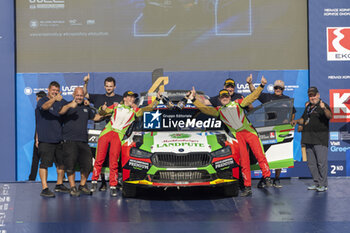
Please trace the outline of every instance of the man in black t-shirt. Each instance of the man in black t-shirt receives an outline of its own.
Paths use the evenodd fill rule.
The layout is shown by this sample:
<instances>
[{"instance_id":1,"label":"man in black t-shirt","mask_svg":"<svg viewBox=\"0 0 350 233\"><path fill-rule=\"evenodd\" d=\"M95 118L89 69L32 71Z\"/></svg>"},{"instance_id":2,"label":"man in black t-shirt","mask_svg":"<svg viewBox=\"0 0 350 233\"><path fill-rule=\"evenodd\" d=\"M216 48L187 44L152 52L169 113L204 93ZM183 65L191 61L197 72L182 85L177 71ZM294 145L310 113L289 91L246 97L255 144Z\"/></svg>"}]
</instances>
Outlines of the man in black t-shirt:
<instances>
[{"instance_id":1,"label":"man in black t-shirt","mask_svg":"<svg viewBox=\"0 0 350 233\"><path fill-rule=\"evenodd\" d=\"M122 96L117 94L115 94L116 83L114 78L112 77L107 77L104 81L105 94L91 94L87 92L87 86L90 79L89 73L88 75L84 77L84 85L83 90L84 88L85 97L93 104L95 108L99 108L101 106L105 104L108 106L110 106L121 101L122 101ZM107 122L110 121L108 117Z\"/></svg>"},{"instance_id":2,"label":"man in black t-shirt","mask_svg":"<svg viewBox=\"0 0 350 233\"><path fill-rule=\"evenodd\" d=\"M273 94L269 93L261 93L258 99L262 104L263 104L270 101L283 99L287 99L291 98L283 94L283 92L285 88L285 83L281 80L276 80L274 83L274 92ZM273 186L279 188L283 187L282 186L279 178L281 173L281 169L275 169L275 177L273 181ZM247 77L246 82L248 83L250 91L252 92L256 89L255 88L252 82L252 73L251 75ZM294 119L296 110L293 106L292 119L293 121ZM262 183L259 182L258 187L262 189Z\"/></svg>"},{"instance_id":3,"label":"man in black t-shirt","mask_svg":"<svg viewBox=\"0 0 350 233\"><path fill-rule=\"evenodd\" d=\"M327 157L328 153L329 121L332 117L332 113L329 106L320 99L320 95L316 87L310 87L308 90L309 101L306 105L303 115L300 119L291 121L292 125L298 124L302 126L303 130L301 143L306 145L307 162L314 181L314 185L309 186L307 190L316 190L320 192L327 191L328 181L327 177L328 173L328 159Z\"/></svg>"},{"instance_id":4,"label":"man in black t-shirt","mask_svg":"<svg viewBox=\"0 0 350 233\"><path fill-rule=\"evenodd\" d=\"M40 195L46 197L55 197L55 194L48 189L47 180L48 172L47 168L52 166L54 161L57 169L57 182L55 188L55 192L69 192L69 189L63 185L64 171L62 145L62 120L58 112L65 103L60 94L60 85L54 81L49 84L47 96L40 99L37 104L38 113L39 112L36 126L39 144L38 151L40 158L40 164L39 173L42 185L42 191Z\"/></svg>"},{"instance_id":5,"label":"man in black t-shirt","mask_svg":"<svg viewBox=\"0 0 350 233\"><path fill-rule=\"evenodd\" d=\"M88 120L92 120L97 121L101 119L101 116L97 114L88 106L84 105L84 93L83 88L77 87L74 91L73 95L74 99L69 103L63 106L58 114L63 115L63 128L62 133L63 139L64 163L70 185L70 196L78 196L81 194L90 195L92 194L87 186L86 182L92 167L92 154L88 142L88 133L87 126ZM79 165L81 176L79 188L77 189L75 185L75 165Z\"/></svg>"},{"instance_id":6,"label":"man in black t-shirt","mask_svg":"<svg viewBox=\"0 0 350 233\"><path fill-rule=\"evenodd\" d=\"M121 102L123 98L121 95L115 94L116 82L114 78L112 77L107 77L104 81L105 94L91 94L87 92L87 86L90 79L90 75L88 73L88 75L84 77L84 86L83 88L85 96L94 106L94 107L98 109L100 107L105 104L108 106L110 106L114 104L117 104ZM99 121L95 123L95 129L100 129L102 130L109 121L111 115L107 115ZM101 173L101 178L102 182L100 187L99 190L102 191L106 191L107 189L107 184L105 178L104 173ZM109 165L109 156L106 156L105 163L104 161L103 167L108 167Z\"/></svg>"}]
</instances>

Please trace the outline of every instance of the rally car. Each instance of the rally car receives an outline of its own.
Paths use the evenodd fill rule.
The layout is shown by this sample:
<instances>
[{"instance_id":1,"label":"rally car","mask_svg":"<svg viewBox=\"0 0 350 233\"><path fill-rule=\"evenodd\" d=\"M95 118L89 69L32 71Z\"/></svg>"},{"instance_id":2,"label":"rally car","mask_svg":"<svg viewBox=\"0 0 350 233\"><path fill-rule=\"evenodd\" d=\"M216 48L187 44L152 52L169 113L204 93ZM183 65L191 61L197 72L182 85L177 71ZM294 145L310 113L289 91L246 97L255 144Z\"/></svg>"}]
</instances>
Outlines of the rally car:
<instances>
[{"instance_id":1,"label":"rally car","mask_svg":"<svg viewBox=\"0 0 350 233\"><path fill-rule=\"evenodd\" d=\"M160 188L175 187L181 188L185 187L202 186L220 188L225 196L237 196L239 191L239 157L237 140L220 120L202 113L190 102L185 103L184 98L186 91L167 91L165 101L160 103L154 111L144 113L143 117L138 118L129 129L123 140L121 163L122 167L122 192L124 197L136 197L138 188L145 188L156 187ZM289 124L292 115L293 99L284 99L263 104L246 115L258 132L263 145L270 168L287 168L293 166L293 148L294 128ZM91 146L95 148L100 130L89 130L89 141ZM156 97L144 93L139 100L139 107L146 106ZM251 170L260 170L255 158L251 153ZM202 98L208 98L202 93L198 92Z\"/></svg>"},{"instance_id":2,"label":"rally car","mask_svg":"<svg viewBox=\"0 0 350 233\"><path fill-rule=\"evenodd\" d=\"M153 112L145 112L142 118L135 122L130 131L130 135L126 134L125 140L122 149L122 167L123 185L122 192L124 197L134 197L137 193L137 188L144 187L180 187L203 186L221 187L225 196L237 196L239 189L238 183L239 175L239 157L236 139L225 128L223 123L219 120L201 113L193 104L181 102L186 92L182 91L165 92L169 99L167 103L161 102ZM151 102L154 97L145 95L140 98L140 107L144 106Z\"/></svg>"}]
</instances>

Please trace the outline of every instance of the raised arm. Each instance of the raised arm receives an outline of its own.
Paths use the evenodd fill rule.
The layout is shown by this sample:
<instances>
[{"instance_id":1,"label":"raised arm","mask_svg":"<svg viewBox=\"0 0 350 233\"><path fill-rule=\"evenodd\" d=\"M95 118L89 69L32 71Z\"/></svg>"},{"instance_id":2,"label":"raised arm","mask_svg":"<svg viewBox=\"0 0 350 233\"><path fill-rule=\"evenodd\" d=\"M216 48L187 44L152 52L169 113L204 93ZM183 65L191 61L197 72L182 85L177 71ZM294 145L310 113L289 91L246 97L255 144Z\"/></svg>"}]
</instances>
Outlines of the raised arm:
<instances>
[{"instance_id":1,"label":"raised arm","mask_svg":"<svg viewBox=\"0 0 350 233\"><path fill-rule=\"evenodd\" d=\"M247 77L246 82L248 83L250 92L252 92L256 89L255 88L252 82L252 74L249 74L251 75Z\"/></svg>"},{"instance_id":2,"label":"raised arm","mask_svg":"<svg viewBox=\"0 0 350 233\"><path fill-rule=\"evenodd\" d=\"M102 117L103 116L113 113L114 106L115 106L114 104L108 107L107 108L107 104L105 101L104 105L100 106L98 110L98 115L99 113Z\"/></svg>"},{"instance_id":3,"label":"raised arm","mask_svg":"<svg viewBox=\"0 0 350 233\"><path fill-rule=\"evenodd\" d=\"M240 105L242 106L240 107L244 107L248 106L254 102L259 96L264 88L265 84L266 86L267 80L263 77L262 77L260 86L254 90L251 94L244 98Z\"/></svg>"},{"instance_id":4,"label":"raised arm","mask_svg":"<svg viewBox=\"0 0 350 233\"><path fill-rule=\"evenodd\" d=\"M195 88L193 86L191 93L190 91L190 95L187 98L191 100L196 107L202 112L207 115L218 117L219 115L219 111L215 108L211 106L208 106L203 103L195 98L196 94Z\"/></svg>"},{"instance_id":5,"label":"raised arm","mask_svg":"<svg viewBox=\"0 0 350 233\"><path fill-rule=\"evenodd\" d=\"M49 110L51 108L55 101L61 101L63 97L62 96L60 92L59 94L58 94L53 98L50 99L44 103L41 107L41 109L45 110Z\"/></svg>"},{"instance_id":6,"label":"raised arm","mask_svg":"<svg viewBox=\"0 0 350 233\"><path fill-rule=\"evenodd\" d=\"M88 99L89 99L89 95L87 89L87 87L90 77L88 72L88 76L87 74L84 78L84 87L83 85L84 97Z\"/></svg>"},{"instance_id":7,"label":"raised arm","mask_svg":"<svg viewBox=\"0 0 350 233\"><path fill-rule=\"evenodd\" d=\"M320 100L320 106L322 110L323 108L324 113L327 118L327 119L331 119L332 117L332 113L326 106L322 100Z\"/></svg>"},{"instance_id":8,"label":"raised arm","mask_svg":"<svg viewBox=\"0 0 350 233\"><path fill-rule=\"evenodd\" d=\"M76 108L78 104L77 104L75 100L71 100L73 101L63 106L59 112L60 115L62 115L66 114L70 107L71 108Z\"/></svg>"},{"instance_id":9,"label":"raised arm","mask_svg":"<svg viewBox=\"0 0 350 233\"><path fill-rule=\"evenodd\" d=\"M159 93L158 91L156 99L151 103L148 105L144 107L139 109L136 113L136 117L138 117L142 116L144 112L152 111L152 110L156 108L159 103L159 102L162 98L161 93L160 95L160 91Z\"/></svg>"}]
</instances>

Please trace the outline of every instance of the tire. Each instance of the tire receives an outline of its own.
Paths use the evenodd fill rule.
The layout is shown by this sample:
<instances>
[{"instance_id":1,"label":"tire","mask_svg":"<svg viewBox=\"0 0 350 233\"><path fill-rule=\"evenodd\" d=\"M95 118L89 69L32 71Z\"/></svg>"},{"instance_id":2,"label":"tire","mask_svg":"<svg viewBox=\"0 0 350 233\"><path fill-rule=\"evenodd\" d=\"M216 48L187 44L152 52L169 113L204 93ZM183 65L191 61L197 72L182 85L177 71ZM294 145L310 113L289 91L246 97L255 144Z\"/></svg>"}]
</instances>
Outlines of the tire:
<instances>
[{"instance_id":1,"label":"tire","mask_svg":"<svg viewBox=\"0 0 350 233\"><path fill-rule=\"evenodd\" d=\"M239 186L237 182L234 183L223 187L223 192L224 196L229 197L234 197L238 196L239 192Z\"/></svg>"},{"instance_id":2,"label":"tire","mask_svg":"<svg viewBox=\"0 0 350 233\"><path fill-rule=\"evenodd\" d=\"M129 198L136 197L137 190L136 189L137 187L133 185L128 185L130 184L123 183L122 190L122 196L126 198Z\"/></svg>"}]
</instances>

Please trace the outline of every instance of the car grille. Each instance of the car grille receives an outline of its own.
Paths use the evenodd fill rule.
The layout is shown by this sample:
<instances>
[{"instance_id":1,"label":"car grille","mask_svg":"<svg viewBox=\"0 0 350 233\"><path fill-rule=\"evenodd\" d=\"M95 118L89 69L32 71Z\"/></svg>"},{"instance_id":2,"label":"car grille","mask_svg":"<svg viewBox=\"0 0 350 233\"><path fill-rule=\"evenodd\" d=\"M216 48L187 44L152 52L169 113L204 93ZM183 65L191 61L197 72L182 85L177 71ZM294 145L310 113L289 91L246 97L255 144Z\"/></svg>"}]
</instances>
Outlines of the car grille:
<instances>
[{"instance_id":1,"label":"car grille","mask_svg":"<svg viewBox=\"0 0 350 233\"><path fill-rule=\"evenodd\" d=\"M203 170L200 171L158 171L153 177L152 181L155 182L204 182L212 180L210 175L207 171Z\"/></svg>"},{"instance_id":2,"label":"car grille","mask_svg":"<svg viewBox=\"0 0 350 233\"><path fill-rule=\"evenodd\" d=\"M179 168L200 167L204 167L209 165L211 160L211 157L206 153L190 153L186 154L164 153L156 153L152 158L152 162L155 166L160 167L172 168L175 167Z\"/></svg>"}]
</instances>

